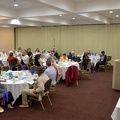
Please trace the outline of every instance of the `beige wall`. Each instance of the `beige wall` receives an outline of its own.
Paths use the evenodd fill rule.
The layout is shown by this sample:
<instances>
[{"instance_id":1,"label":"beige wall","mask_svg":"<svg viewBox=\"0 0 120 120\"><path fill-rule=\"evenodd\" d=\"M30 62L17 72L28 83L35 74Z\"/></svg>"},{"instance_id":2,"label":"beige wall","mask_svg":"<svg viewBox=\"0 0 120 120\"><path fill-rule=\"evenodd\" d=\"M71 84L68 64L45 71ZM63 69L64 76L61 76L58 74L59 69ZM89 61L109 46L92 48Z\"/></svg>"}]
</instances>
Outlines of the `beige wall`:
<instances>
[{"instance_id":1,"label":"beige wall","mask_svg":"<svg viewBox=\"0 0 120 120\"><path fill-rule=\"evenodd\" d=\"M45 50L43 49L50 50L54 47L54 40L55 42L55 47L59 50L57 51L62 53L65 52L67 53L68 51L75 50L76 52L81 54L84 51L88 49L89 49L93 52L95 52L99 53L103 50L105 50L106 54L112 56L112 60L117 59L115 58L120 58L120 53L119 55L120 47L120 25L118 24L114 25L94 25L76 26L67 26L49 27L23 28L17 28L16 31L16 45L17 49L20 45L23 49L29 48L28 47L32 48L32 51L34 51L37 47L41 49L39 50Z\"/></svg>"},{"instance_id":2,"label":"beige wall","mask_svg":"<svg viewBox=\"0 0 120 120\"><path fill-rule=\"evenodd\" d=\"M14 28L0 28L0 51L2 51L2 49L6 49L7 54L9 50L14 49Z\"/></svg>"}]
</instances>

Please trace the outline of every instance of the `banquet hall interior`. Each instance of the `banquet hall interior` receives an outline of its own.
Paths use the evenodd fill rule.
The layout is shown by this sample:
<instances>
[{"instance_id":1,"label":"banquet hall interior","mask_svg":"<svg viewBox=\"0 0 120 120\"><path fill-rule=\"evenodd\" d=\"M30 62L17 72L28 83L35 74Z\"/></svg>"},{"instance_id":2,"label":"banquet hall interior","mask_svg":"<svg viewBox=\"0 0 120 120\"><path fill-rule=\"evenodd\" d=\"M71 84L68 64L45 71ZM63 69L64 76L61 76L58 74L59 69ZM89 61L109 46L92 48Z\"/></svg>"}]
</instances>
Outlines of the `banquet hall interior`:
<instances>
[{"instance_id":1,"label":"banquet hall interior","mask_svg":"<svg viewBox=\"0 0 120 120\"><path fill-rule=\"evenodd\" d=\"M66 88L65 81L62 79L56 87L56 93L52 92L49 93L52 103L52 107L49 103L47 98L43 99L43 103L45 107L46 111L43 111L41 106L39 102L34 101L32 107L22 109L18 107L21 101L21 96L16 99L15 109L11 110L5 109L4 113L0 113L0 118L6 120L29 120L33 119L36 120L40 119L47 120L56 120L54 119L63 120L119 120L112 117L112 116L119 98L120 88L119 83L117 80L117 85L114 83L116 78L119 79L119 65L120 53L119 55L120 47L120 0L0 0L0 53L4 48L8 56L10 50L18 50L19 47L21 47L23 51L30 47L33 54L38 47L41 53L43 51L51 52L55 47L61 57L65 52L68 56L68 52L75 51L78 55L82 56L85 51L90 50L90 52L96 56L101 54L101 51L105 51L106 56L111 56L110 65L107 66L107 72L103 69L97 72L91 72L89 77L84 75L81 80L81 76L78 73L78 87L75 83ZM113 88L115 86L119 86L119 88Z\"/></svg>"}]
</instances>

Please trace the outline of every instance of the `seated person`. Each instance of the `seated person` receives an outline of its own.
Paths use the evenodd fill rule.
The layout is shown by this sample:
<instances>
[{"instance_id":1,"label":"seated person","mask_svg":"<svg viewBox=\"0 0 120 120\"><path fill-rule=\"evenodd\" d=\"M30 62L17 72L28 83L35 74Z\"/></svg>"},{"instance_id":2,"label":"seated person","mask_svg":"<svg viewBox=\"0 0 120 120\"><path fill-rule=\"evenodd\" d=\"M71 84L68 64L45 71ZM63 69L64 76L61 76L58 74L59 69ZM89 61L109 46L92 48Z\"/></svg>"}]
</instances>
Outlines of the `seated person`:
<instances>
[{"instance_id":1,"label":"seated person","mask_svg":"<svg viewBox=\"0 0 120 120\"><path fill-rule=\"evenodd\" d=\"M87 62L86 64L85 59L89 59L88 54L87 52L84 52L82 65L84 68L85 71L87 68Z\"/></svg>"},{"instance_id":2,"label":"seated person","mask_svg":"<svg viewBox=\"0 0 120 120\"><path fill-rule=\"evenodd\" d=\"M80 60L80 56L79 58L76 53L75 53L72 58L73 61L75 62L82 63L81 58Z\"/></svg>"},{"instance_id":3,"label":"seated person","mask_svg":"<svg viewBox=\"0 0 120 120\"><path fill-rule=\"evenodd\" d=\"M68 58L65 53L64 53L62 57L60 57L60 61L64 62L68 61Z\"/></svg>"},{"instance_id":4,"label":"seated person","mask_svg":"<svg viewBox=\"0 0 120 120\"><path fill-rule=\"evenodd\" d=\"M55 60L57 60L56 55L55 57L54 52L51 52L50 56L51 55L50 57Z\"/></svg>"},{"instance_id":5,"label":"seated person","mask_svg":"<svg viewBox=\"0 0 120 120\"><path fill-rule=\"evenodd\" d=\"M88 56L91 56L91 52L88 48L87 52Z\"/></svg>"},{"instance_id":6,"label":"seated person","mask_svg":"<svg viewBox=\"0 0 120 120\"><path fill-rule=\"evenodd\" d=\"M17 50L18 54L20 54L22 53L22 51L21 47L18 47L18 52Z\"/></svg>"},{"instance_id":7,"label":"seated person","mask_svg":"<svg viewBox=\"0 0 120 120\"><path fill-rule=\"evenodd\" d=\"M35 81L33 89L23 89L22 94L22 105L19 105L19 107L24 108L25 107L29 107L27 98L28 94L29 96L33 96L38 97L39 95L39 99L42 100L42 96L44 95L45 86L44 88L45 83L49 80L49 78L44 72L43 68L41 67L40 66L38 70L37 68L38 77L37 81L35 78L34 81Z\"/></svg>"},{"instance_id":8,"label":"seated person","mask_svg":"<svg viewBox=\"0 0 120 120\"><path fill-rule=\"evenodd\" d=\"M13 56L16 57L18 56L18 52L15 50L11 51L13 52Z\"/></svg>"},{"instance_id":9,"label":"seated person","mask_svg":"<svg viewBox=\"0 0 120 120\"><path fill-rule=\"evenodd\" d=\"M69 57L67 58L72 60L73 56L74 56L75 52L73 49L69 54L68 56Z\"/></svg>"},{"instance_id":10,"label":"seated person","mask_svg":"<svg viewBox=\"0 0 120 120\"><path fill-rule=\"evenodd\" d=\"M46 64L47 68L44 73L52 80L51 85L51 86L55 86L57 82L56 79L57 73L55 69L51 64L51 59L47 59L47 60Z\"/></svg>"},{"instance_id":11,"label":"seated person","mask_svg":"<svg viewBox=\"0 0 120 120\"><path fill-rule=\"evenodd\" d=\"M11 92L6 90L4 85L0 84L0 99L3 99L7 105L7 108L12 109L14 108L11 103L15 100L14 99ZM0 107L0 111L3 112L5 111L1 108L3 107ZM0 80L0 82L6 82L6 80Z\"/></svg>"},{"instance_id":12,"label":"seated person","mask_svg":"<svg viewBox=\"0 0 120 120\"><path fill-rule=\"evenodd\" d=\"M27 53L29 57L33 55L31 51L31 48L28 48L27 51Z\"/></svg>"},{"instance_id":13,"label":"seated person","mask_svg":"<svg viewBox=\"0 0 120 120\"><path fill-rule=\"evenodd\" d=\"M8 57L5 49L3 49L1 53L1 57Z\"/></svg>"},{"instance_id":14,"label":"seated person","mask_svg":"<svg viewBox=\"0 0 120 120\"><path fill-rule=\"evenodd\" d=\"M36 48L35 52L36 56L37 54L41 54L39 48Z\"/></svg>"},{"instance_id":15,"label":"seated person","mask_svg":"<svg viewBox=\"0 0 120 120\"><path fill-rule=\"evenodd\" d=\"M68 59L72 59L72 54L73 53L69 52Z\"/></svg>"},{"instance_id":16,"label":"seated person","mask_svg":"<svg viewBox=\"0 0 120 120\"><path fill-rule=\"evenodd\" d=\"M54 55L58 60L60 57L60 56L57 51L55 47L53 50L54 54Z\"/></svg>"},{"instance_id":17,"label":"seated person","mask_svg":"<svg viewBox=\"0 0 120 120\"><path fill-rule=\"evenodd\" d=\"M29 56L27 54L25 50L22 55L21 57L20 55L21 61L22 66L23 65L28 64L29 60Z\"/></svg>"},{"instance_id":18,"label":"seated person","mask_svg":"<svg viewBox=\"0 0 120 120\"><path fill-rule=\"evenodd\" d=\"M57 83L59 83L61 77L61 73L56 64L55 65L55 60L51 58L48 59L51 59L51 64L55 69L57 73Z\"/></svg>"},{"instance_id":19,"label":"seated person","mask_svg":"<svg viewBox=\"0 0 120 120\"><path fill-rule=\"evenodd\" d=\"M39 61L39 62L42 67L45 62L46 64L46 59L44 55L45 54L41 54Z\"/></svg>"},{"instance_id":20,"label":"seated person","mask_svg":"<svg viewBox=\"0 0 120 120\"><path fill-rule=\"evenodd\" d=\"M8 56L7 60L9 63L10 66L10 61L15 58L16 60L19 60L15 57L14 57L12 52L9 53L9 58ZM20 61L18 61L18 62L19 62Z\"/></svg>"},{"instance_id":21,"label":"seated person","mask_svg":"<svg viewBox=\"0 0 120 120\"><path fill-rule=\"evenodd\" d=\"M39 60L41 55L40 54L36 54L35 57L34 64L37 66L41 66Z\"/></svg>"},{"instance_id":22,"label":"seated person","mask_svg":"<svg viewBox=\"0 0 120 120\"><path fill-rule=\"evenodd\" d=\"M107 56L105 55L105 51L102 51L101 53L102 55L100 59L101 60L97 62L95 67L95 71L97 71L99 67L99 65L105 65L107 60Z\"/></svg>"}]
</instances>

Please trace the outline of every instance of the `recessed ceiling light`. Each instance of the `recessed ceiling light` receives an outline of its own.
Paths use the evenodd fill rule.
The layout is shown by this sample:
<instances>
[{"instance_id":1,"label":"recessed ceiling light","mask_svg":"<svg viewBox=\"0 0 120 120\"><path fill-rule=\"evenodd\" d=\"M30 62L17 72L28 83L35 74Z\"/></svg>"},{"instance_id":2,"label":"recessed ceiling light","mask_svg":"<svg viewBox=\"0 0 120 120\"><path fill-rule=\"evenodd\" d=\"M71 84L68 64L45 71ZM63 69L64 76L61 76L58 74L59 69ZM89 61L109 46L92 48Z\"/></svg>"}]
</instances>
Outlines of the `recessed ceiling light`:
<instances>
[{"instance_id":1,"label":"recessed ceiling light","mask_svg":"<svg viewBox=\"0 0 120 120\"><path fill-rule=\"evenodd\" d=\"M119 17L119 15L116 15L116 17Z\"/></svg>"},{"instance_id":2,"label":"recessed ceiling light","mask_svg":"<svg viewBox=\"0 0 120 120\"><path fill-rule=\"evenodd\" d=\"M71 18L74 19L76 18Z\"/></svg>"},{"instance_id":3,"label":"recessed ceiling light","mask_svg":"<svg viewBox=\"0 0 120 120\"><path fill-rule=\"evenodd\" d=\"M113 11L109 11L109 13L113 13Z\"/></svg>"},{"instance_id":4,"label":"recessed ceiling light","mask_svg":"<svg viewBox=\"0 0 120 120\"><path fill-rule=\"evenodd\" d=\"M58 15L61 16L63 15Z\"/></svg>"},{"instance_id":5,"label":"recessed ceiling light","mask_svg":"<svg viewBox=\"0 0 120 120\"><path fill-rule=\"evenodd\" d=\"M15 7L19 6L17 5L19 4L14 4Z\"/></svg>"}]
</instances>

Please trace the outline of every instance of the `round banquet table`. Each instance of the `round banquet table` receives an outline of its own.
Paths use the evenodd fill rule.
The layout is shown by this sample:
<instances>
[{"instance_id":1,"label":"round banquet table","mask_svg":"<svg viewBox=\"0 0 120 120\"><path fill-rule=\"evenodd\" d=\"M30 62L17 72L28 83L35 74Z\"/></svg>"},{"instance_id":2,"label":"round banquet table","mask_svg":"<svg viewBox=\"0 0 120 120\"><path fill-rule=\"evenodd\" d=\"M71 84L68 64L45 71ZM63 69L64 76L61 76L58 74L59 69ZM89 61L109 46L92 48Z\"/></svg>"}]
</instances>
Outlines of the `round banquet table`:
<instances>
[{"instance_id":1,"label":"round banquet table","mask_svg":"<svg viewBox=\"0 0 120 120\"><path fill-rule=\"evenodd\" d=\"M21 91L24 89L28 89L29 88L29 84L27 83L23 80L19 80L14 83L14 81L10 80L5 81L7 82L1 82L1 85L2 83L9 92L10 90L12 94L14 99L13 104L15 101L19 96L20 94L21 96Z\"/></svg>"},{"instance_id":2,"label":"round banquet table","mask_svg":"<svg viewBox=\"0 0 120 120\"><path fill-rule=\"evenodd\" d=\"M57 65L62 75L62 79L65 80L65 74L67 70L70 66L77 66L78 70L80 69L79 66L80 65L76 62L72 62L68 61L69 62L59 62Z\"/></svg>"}]
</instances>

